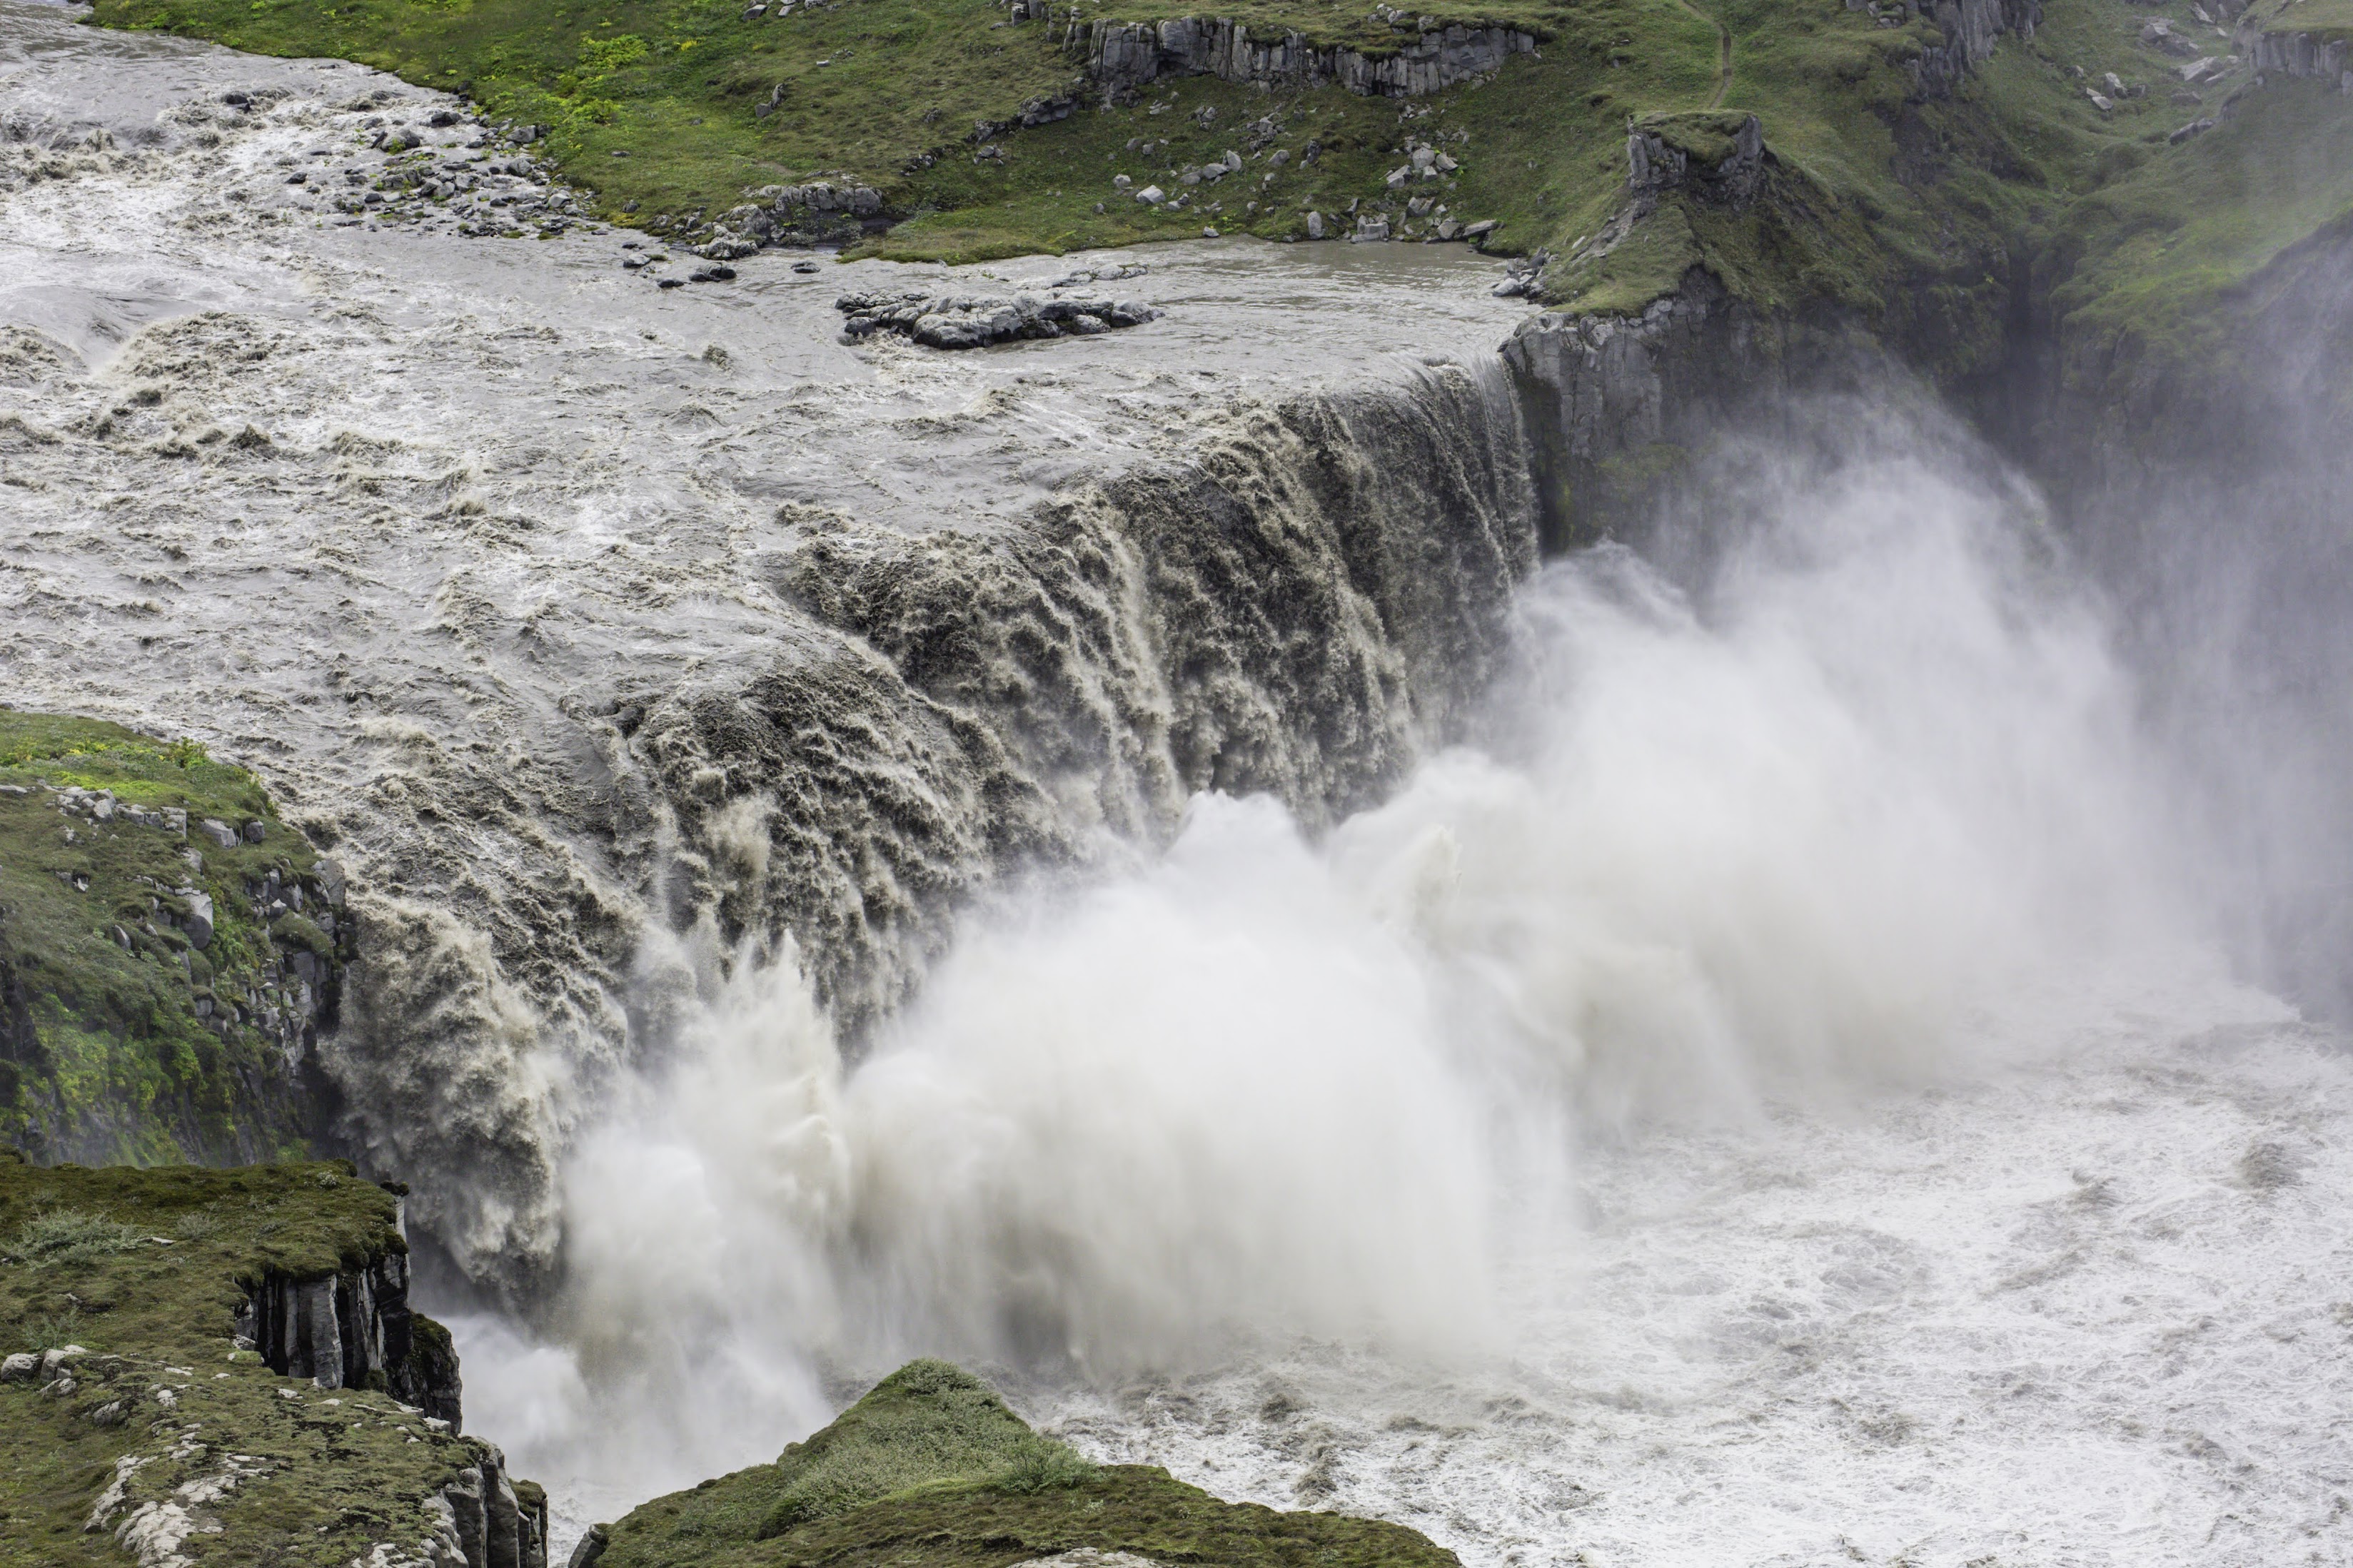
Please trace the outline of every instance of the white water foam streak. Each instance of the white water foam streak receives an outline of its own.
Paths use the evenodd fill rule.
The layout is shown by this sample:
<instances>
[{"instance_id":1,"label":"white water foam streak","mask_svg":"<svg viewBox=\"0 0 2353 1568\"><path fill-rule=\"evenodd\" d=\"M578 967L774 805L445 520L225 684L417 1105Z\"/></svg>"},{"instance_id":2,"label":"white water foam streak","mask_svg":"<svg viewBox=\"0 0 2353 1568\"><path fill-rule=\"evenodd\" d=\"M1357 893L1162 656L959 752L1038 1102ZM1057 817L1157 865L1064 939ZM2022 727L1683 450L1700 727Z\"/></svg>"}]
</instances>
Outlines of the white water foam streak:
<instances>
[{"instance_id":1,"label":"white water foam streak","mask_svg":"<svg viewBox=\"0 0 2353 1568\"><path fill-rule=\"evenodd\" d=\"M2013 1346L1987 1236L2052 1194L1992 1193L1973 1227L1967 1197L2000 1163L1946 1106L1980 1103L2024 1160L2080 1138L2082 1111L2218 1021L2277 1030L2277 1006L2237 994L2200 946L2097 616L2023 549L2006 499L1933 458L1862 455L1798 484L1751 542L1683 588L1612 550L1550 567L1524 595L1521 668L1496 697L1482 743L1435 756L1388 802L1312 842L1271 802L1202 795L1173 847L1125 875L977 911L920 997L849 1071L787 963L737 965L686 1058L583 1143L568 1192L570 1426L518 1463L644 1492L771 1455L863 1377L921 1351L992 1366L1023 1401L1106 1456L1149 1456L1226 1490L1403 1517L1486 1562L1809 1562L1849 1539L2072 1563L2120 1517L2090 1490L2047 1485L2020 1501L2017 1427L1991 1404ZM1793 1523L1723 1427L1761 1424L1778 1475L1915 1432L1921 1353L1980 1404L1940 1442L1982 1465L1939 1460L1934 1503L1836 1484ZM1583 1512L1588 1493L1685 1507L1643 1478L1676 1443L1703 1446L1726 1480L1703 1530ZM2042 1442L2163 1423L2065 1381L2033 1377ZM1870 1343L1837 1392L1770 1373L1788 1311L1815 1325L1788 1354ZM2187 1513L2129 1506L2142 1562L2195 1562ZM1991 1306L1952 1305L1932 1346L1892 1322L1957 1276ZM1815 1233L1790 1168L1812 1146L1840 1194ZM1911 1213L1880 1262L1850 1209L1877 1201ZM1442 1467L1419 1459L1421 1427L1448 1436ZM2038 1121L2037 1082L2070 1086Z\"/></svg>"}]
</instances>

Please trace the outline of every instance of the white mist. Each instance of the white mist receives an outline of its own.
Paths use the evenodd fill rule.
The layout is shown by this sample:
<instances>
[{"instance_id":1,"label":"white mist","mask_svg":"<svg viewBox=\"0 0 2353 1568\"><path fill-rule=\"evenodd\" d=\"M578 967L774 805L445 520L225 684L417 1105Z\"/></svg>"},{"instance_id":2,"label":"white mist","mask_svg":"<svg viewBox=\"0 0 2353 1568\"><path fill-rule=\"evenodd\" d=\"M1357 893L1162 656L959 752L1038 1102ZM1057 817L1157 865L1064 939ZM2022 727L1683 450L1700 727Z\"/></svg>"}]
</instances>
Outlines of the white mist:
<instances>
[{"instance_id":1,"label":"white mist","mask_svg":"<svg viewBox=\"0 0 2353 1568\"><path fill-rule=\"evenodd\" d=\"M1562 1293L1584 1292L1581 1142L1621 1150L1812 1115L1869 1117L1887 1091L2032 1069L2071 1034L2030 1019L2107 1017L2116 974L2207 975L2099 615L2049 563L2012 494L1933 452L1862 450L1800 470L1745 452L1740 541L1674 584L1624 550L1601 549L1549 566L1522 595L1518 663L1468 745L1433 756L1385 803L1311 843L1272 802L1200 796L1172 845L1123 874L975 913L918 999L849 1068L789 961L740 963L694 1023L673 1067L638 1084L578 1145L567 1177L567 1292L528 1355L468 1324L470 1419L592 1514L762 1458L828 1417L834 1388L924 1352L997 1367L1105 1453L1134 1447L1087 1391L1236 1380L1318 1345L1327 1387L1374 1387L1544 1362L1563 1352ZM1279 1501L1278 1465L1163 1436L1162 1447ZM1367 1484L1358 1501L1411 1515L1429 1502ZM1438 1520L1475 1560L1503 1551ZM1446 1506L1475 1520L1476 1487Z\"/></svg>"}]
</instances>

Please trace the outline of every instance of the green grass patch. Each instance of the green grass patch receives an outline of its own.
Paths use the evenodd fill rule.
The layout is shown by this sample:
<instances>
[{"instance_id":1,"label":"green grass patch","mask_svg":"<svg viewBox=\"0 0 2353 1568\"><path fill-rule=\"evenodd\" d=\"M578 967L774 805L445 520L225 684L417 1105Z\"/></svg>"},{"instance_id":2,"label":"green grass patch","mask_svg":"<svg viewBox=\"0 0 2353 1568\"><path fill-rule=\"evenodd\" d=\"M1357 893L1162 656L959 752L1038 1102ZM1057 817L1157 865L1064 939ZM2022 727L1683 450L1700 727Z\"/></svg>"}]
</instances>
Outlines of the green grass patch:
<instances>
[{"instance_id":1,"label":"green grass patch","mask_svg":"<svg viewBox=\"0 0 2353 1568\"><path fill-rule=\"evenodd\" d=\"M827 1428L786 1450L780 1458L645 1504L611 1527L600 1568L743 1568L754 1564L879 1563L989 1568L1083 1547L1233 1568L1454 1564L1454 1557L1408 1529L1379 1521L1227 1504L1151 1467L1094 1466L1059 1442L1032 1432L985 1384L944 1362L916 1361L883 1380Z\"/></svg>"},{"instance_id":2,"label":"green grass patch","mask_svg":"<svg viewBox=\"0 0 2353 1568\"><path fill-rule=\"evenodd\" d=\"M288 1067L280 1022L296 1016L302 984L319 996L332 991L343 960L325 929L314 852L246 770L210 759L197 743L153 739L100 721L0 710L0 1135L42 1158L148 1163L192 1158L222 1163L305 1152L308 1111ZM306 887L309 911L274 932L254 910L254 889L274 872L281 888ZM113 820L60 811L61 792L71 787L111 795ZM205 820L264 825L261 840L219 847L198 830ZM214 930L200 947L187 928L192 890L211 900ZM311 982L297 974L295 950L312 953ZM161 820L167 810L187 814L185 834Z\"/></svg>"},{"instance_id":3,"label":"green grass patch","mask_svg":"<svg viewBox=\"0 0 2353 1568\"><path fill-rule=\"evenodd\" d=\"M475 1444L432 1430L383 1394L362 1389L328 1391L278 1376L230 1338L245 1286L272 1271L311 1278L402 1249L395 1195L339 1163L293 1163L240 1169L36 1167L0 1149L0 1354L82 1346L70 1390L44 1392L29 1383L0 1384L0 1563L116 1568L130 1559L108 1532L83 1530L100 1494L132 1458L128 1506L169 1498L179 1486L238 1470L236 1488L198 1510L218 1531L193 1533L181 1549L191 1563L225 1568L340 1568L380 1541L413 1546L429 1528L423 1500L475 1458Z\"/></svg>"}]
</instances>

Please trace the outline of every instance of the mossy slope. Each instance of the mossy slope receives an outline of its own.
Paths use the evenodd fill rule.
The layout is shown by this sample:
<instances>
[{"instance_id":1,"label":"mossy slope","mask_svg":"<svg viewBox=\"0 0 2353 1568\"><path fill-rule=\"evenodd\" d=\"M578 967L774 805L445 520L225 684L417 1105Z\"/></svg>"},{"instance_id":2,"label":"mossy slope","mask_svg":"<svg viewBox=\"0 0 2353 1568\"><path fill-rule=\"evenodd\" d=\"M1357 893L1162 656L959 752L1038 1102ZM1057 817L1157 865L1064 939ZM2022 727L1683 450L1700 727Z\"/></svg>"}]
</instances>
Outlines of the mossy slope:
<instances>
[{"instance_id":1,"label":"mossy slope","mask_svg":"<svg viewBox=\"0 0 2353 1568\"><path fill-rule=\"evenodd\" d=\"M1345 230L1356 213L1386 212L1399 237L1429 237L1440 218L1494 222L1490 249L1552 254L1546 297L1579 312L1637 312L1701 267L1762 310L1852 312L1948 383L2000 373L2021 310L2052 302L2100 332L2171 330L2157 318L2192 318L2191 336L2227 337L2221 294L2353 204L2353 163L2335 154L2353 111L2321 82L2249 89L2245 63L2186 85L2183 51L2222 57L2236 46L2179 0L2117 11L2103 0L2047 0L2031 37L2011 31L1966 75L1949 69L1951 40L1926 9L1888 0L1514 0L1415 8L1414 17L1293 0L1196 8L1131 0L1080 7L1083 22L1226 16L1266 39L1286 33L1379 54L1437 25L1510 25L1543 40L1489 79L1403 102L1339 89L1161 79L1119 105L1090 98L1068 21L1017 20L990 0L849 0L753 17L740 0L631 0L587 11L562 0L98 0L101 22L187 32L267 52L350 57L476 96L493 114L548 125L552 154L614 220L691 231L763 185L839 174L879 186L897 225L864 247L888 256L969 259L1219 232L1300 238L1311 210ZM1734 209L1671 192L1640 223L1611 225L1627 206L1626 128L1636 117L1707 110L1759 117L1776 162L1763 198ZM1459 168L1391 185L1411 141L1442 149ZM2327 23L2336 0L2281 9L2263 0L2250 27ZM1194 188L1177 182L1233 150L1241 171ZM1025 105L1082 103L1060 121L1015 130ZM1133 198L1148 183L1185 200L1154 207ZM2177 145L2169 136L2201 117L2216 126ZM2174 29L2162 47L2141 35L2159 16Z\"/></svg>"},{"instance_id":2,"label":"mossy slope","mask_svg":"<svg viewBox=\"0 0 2353 1568\"><path fill-rule=\"evenodd\" d=\"M189 1562L227 1567L346 1563L386 1542L411 1547L432 1528L426 1500L481 1454L480 1444L428 1427L420 1413L369 1390L328 1391L275 1374L231 1338L245 1287L272 1273L305 1278L351 1268L404 1247L395 1196L339 1163L291 1163L236 1170L37 1168L0 1149L0 1352L34 1352L78 1344L89 1353L70 1363L71 1387L0 1382L0 1563L10 1568L121 1563L129 1559L110 1529L85 1530L103 1490L132 1464L115 1524L143 1504L229 1486L197 1510L202 1524L178 1549Z\"/></svg>"},{"instance_id":3,"label":"mossy slope","mask_svg":"<svg viewBox=\"0 0 2353 1568\"><path fill-rule=\"evenodd\" d=\"M597 1568L797 1568L820 1564L891 1564L907 1568L997 1568L1080 1548L1134 1553L1153 1560L1250 1568L1315 1564L1440 1568L1457 1560L1409 1529L1380 1521L1225 1503L1151 1467L1092 1465L1029 1428L984 1384L944 1362L917 1361L885 1379L822 1432L787 1448L776 1464L754 1467L649 1502L602 1531L607 1543Z\"/></svg>"},{"instance_id":4,"label":"mossy slope","mask_svg":"<svg viewBox=\"0 0 2353 1568\"><path fill-rule=\"evenodd\" d=\"M329 876L303 836L279 819L269 796L246 770L211 760L193 742L166 743L100 721L0 710L0 1134L40 1160L226 1163L306 1152L313 1113L295 1060L308 1030L332 1023L343 961ZM232 830L226 847L203 832L207 819ZM209 902L209 932L197 920Z\"/></svg>"}]
</instances>

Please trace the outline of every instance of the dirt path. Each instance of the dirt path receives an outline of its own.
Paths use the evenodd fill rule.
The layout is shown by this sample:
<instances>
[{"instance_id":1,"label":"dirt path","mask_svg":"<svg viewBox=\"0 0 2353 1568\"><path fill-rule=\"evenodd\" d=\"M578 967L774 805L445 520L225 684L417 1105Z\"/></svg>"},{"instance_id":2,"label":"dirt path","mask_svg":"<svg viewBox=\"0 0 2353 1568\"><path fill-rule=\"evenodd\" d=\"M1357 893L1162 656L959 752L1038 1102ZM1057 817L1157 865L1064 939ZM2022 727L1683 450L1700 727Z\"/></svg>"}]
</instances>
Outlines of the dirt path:
<instances>
[{"instance_id":1,"label":"dirt path","mask_svg":"<svg viewBox=\"0 0 2353 1568\"><path fill-rule=\"evenodd\" d=\"M1721 22L1687 0L1676 0L1677 4L1688 13L1707 23L1716 31L1718 41L1718 68L1715 90L1707 106L1711 110L1721 107L1731 84L1733 70L1733 47L1730 34Z\"/></svg>"}]
</instances>

